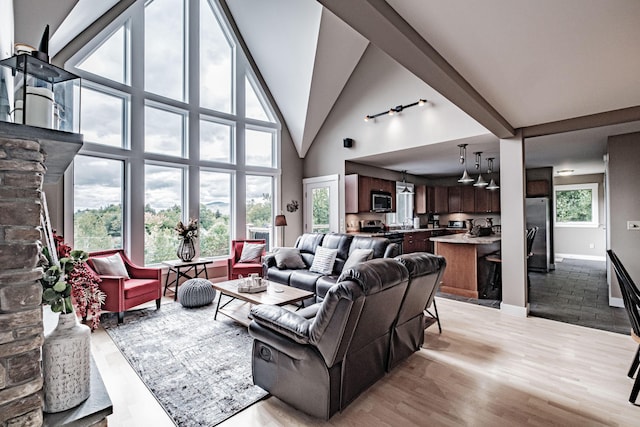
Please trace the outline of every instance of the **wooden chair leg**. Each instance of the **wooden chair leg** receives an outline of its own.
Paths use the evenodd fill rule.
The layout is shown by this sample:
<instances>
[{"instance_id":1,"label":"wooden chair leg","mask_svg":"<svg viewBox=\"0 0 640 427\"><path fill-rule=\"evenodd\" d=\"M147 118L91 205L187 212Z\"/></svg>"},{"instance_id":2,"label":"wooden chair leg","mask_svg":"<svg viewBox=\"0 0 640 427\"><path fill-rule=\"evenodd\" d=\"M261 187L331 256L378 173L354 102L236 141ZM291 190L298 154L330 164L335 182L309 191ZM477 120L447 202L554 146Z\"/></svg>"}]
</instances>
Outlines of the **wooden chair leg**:
<instances>
[{"instance_id":1,"label":"wooden chair leg","mask_svg":"<svg viewBox=\"0 0 640 427\"><path fill-rule=\"evenodd\" d=\"M628 375L629 378L633 378L637 371L640 364L640 345L639 345L634 357L632 364L629 370Z\"/></svg>"},{"instance_id":2,"label":"wooden chair leg","mask_svg":"<svg viewBox=\"0 0 640 427\"><path fill-rule=\"evenodd\" d=\"M118 324L123 323L124 319L124 312L118 312Z\"/></svg>"},{"instance_id":3,"label":"wooden chair leg","mask_svg":"<svg viewBox=\"0 0 640 427\"><path fill-rule=\"evenodd\" d=\"M159 298L155 300L156 304L156 308L159 310L161 306L161 298Z\"/></svg>"}]
</instances>

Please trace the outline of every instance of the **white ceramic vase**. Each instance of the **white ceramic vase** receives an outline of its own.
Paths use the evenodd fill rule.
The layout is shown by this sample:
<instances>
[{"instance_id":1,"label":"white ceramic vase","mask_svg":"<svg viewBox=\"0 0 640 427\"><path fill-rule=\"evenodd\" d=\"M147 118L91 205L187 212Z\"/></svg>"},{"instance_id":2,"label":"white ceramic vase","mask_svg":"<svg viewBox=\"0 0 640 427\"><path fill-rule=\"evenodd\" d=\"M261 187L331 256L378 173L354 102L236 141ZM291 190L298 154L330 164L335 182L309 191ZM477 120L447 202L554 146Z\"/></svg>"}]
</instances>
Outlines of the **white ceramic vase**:
<instances>
[{"instance_id":1,"label":"white ceramic vase","mask_svg":"<svg viewBox=\"0 0 640 427\"><path fill-rule=\"evenodd\" d=\"M44 343L42 349L42 359L44 383L43 387L44 395L44 411L50 413L60 412L77 406L89 397L90 391L90 328L78 322L75 313L60 314L57 327L50 333L45 335Z\"/></svg>"}]
</instances>

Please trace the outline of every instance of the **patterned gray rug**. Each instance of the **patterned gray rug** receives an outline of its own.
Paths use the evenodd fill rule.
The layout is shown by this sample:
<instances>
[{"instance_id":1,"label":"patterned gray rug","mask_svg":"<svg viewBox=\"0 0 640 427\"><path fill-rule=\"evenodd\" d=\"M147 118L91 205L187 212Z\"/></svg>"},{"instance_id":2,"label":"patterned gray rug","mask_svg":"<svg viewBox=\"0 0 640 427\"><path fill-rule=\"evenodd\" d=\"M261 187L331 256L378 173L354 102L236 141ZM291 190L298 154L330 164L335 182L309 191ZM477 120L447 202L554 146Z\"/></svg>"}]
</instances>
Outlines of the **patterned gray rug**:
<instances>
[{"instance_id":1,"label":"patterned gray rug","mask_svg":"<svg viewBox=\"0 0 640 427\"><path fill-rule=\"evenodd\" d=\"M154 308L126 312L124 324L117 325L117 316L111 314L103 315L102 325L125 357L177 426L214 426L266 396L266 391L252 384L251 365L252 340L246 328L221 315L214 321L215 304L199 308L184 308L178 303L163 304L159 311Z\"/></svg>"}]
</instances>

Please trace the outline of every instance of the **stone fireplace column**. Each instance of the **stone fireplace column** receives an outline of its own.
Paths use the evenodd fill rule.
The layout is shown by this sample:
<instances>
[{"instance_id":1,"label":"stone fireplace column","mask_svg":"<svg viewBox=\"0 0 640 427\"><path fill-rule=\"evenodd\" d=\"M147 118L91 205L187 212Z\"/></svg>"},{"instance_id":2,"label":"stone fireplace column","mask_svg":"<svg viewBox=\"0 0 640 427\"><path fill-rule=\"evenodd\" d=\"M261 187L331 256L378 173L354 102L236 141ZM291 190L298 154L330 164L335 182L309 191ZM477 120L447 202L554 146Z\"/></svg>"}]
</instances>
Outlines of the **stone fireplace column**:
<instances>
[{"instance_id":1,"label":"stone fireplace column","mask_svg":"<svg viewBox=\"0 0 640 427\"><path fill-rule=\"evenodd\" d=\"M41 302L42 289L39 280L42 275L42 268L38 267L41 240L40 221L41 208L40 197L45 169L40 144L35 140L7 138L0 135L0 426L40 426L43 422L41 390L43 383L40 360L43 340L43 328Z\"/></svg>"}]
</instances>

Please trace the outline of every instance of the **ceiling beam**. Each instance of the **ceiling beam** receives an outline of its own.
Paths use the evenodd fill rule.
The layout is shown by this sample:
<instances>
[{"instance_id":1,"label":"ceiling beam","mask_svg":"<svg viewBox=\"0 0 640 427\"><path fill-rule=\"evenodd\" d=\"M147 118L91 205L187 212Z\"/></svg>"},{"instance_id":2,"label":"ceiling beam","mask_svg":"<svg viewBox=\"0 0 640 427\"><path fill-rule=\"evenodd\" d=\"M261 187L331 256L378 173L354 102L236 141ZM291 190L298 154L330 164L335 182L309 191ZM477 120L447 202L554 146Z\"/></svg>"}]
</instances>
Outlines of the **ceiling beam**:
<instances>
[{"instance_id":1,"label":"ceiling beam","mask_svg":"<svg viewBox=\"0 0 640 427\"><path fill-rule=\"evenodd\" d=\"M640 106L635 106L622 109L589 115L524 127L522 133L524 138L531 138L535 137L568 132L605 126L640 121Z\"/></svg>"},{"instance_id":2,"label":"ceiling beam","mask_svg":"<svg viewBox=\"0 0 640 427\"><path fill-rule=\"evenodd\" d=\"M407 22L384 0L317 0L324 6L365 37L372 43L449 100L499 138L512 137L515 133L514 128Z\"/></svg>"}]
</instances>

